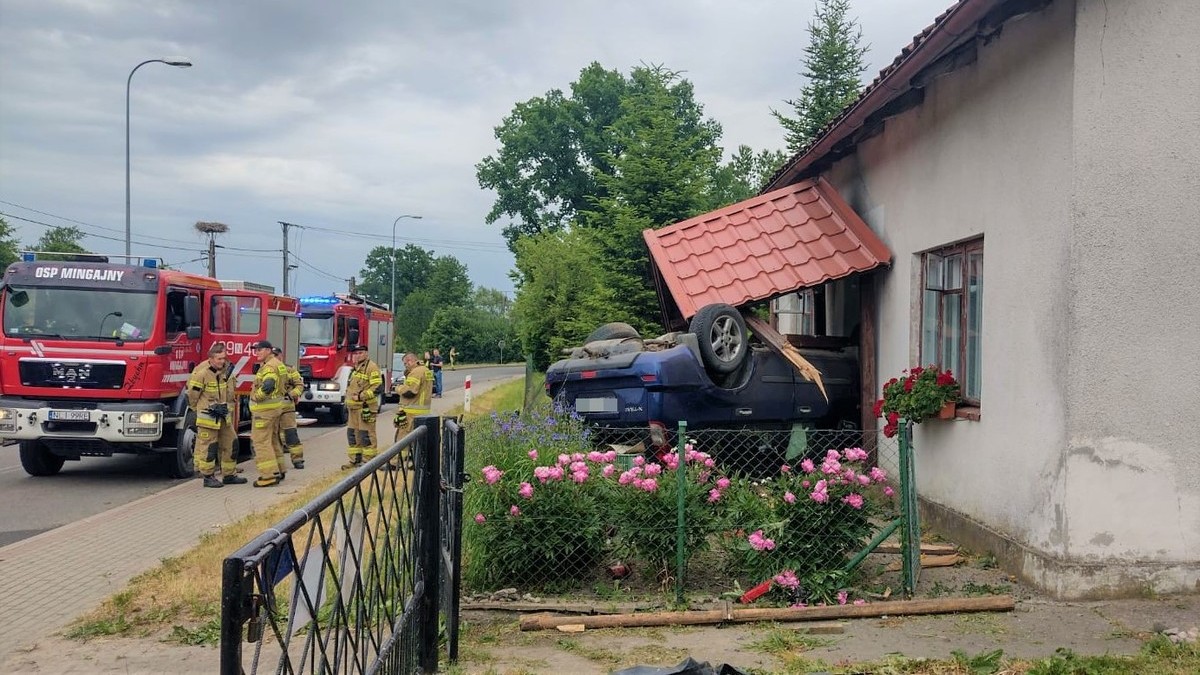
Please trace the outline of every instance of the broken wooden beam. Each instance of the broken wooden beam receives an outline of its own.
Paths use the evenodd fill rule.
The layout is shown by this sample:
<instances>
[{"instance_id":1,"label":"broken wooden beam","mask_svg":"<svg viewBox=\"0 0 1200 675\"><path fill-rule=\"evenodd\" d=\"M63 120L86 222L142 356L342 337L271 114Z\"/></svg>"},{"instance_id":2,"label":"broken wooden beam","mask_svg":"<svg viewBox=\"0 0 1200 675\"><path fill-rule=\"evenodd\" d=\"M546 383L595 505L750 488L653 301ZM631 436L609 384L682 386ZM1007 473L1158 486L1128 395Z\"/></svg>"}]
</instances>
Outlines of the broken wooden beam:
<instances>
[{"instance_id":1,"label":"broken wooden beam","mask_svg":"<svg viewBox=\"0 0 1200 675\"><path fill-rule=\"evenodd\" d=\"M1009 595L896 601L858 605L842 605L817 607L759 608L736 609L729 603L723 609L677 612L654 612L601 616L572 616L536 615L523 618L520 622L520 630L525 631L556 629L560 625L581 625L588 628L665 626L670 625L695 625L765 621L800 621L969 612L1010 611L1016 606L1013 597Z\"/></svg>"},{"instance_id":2,"label":"broken wooden beam","mask_svg":"<svg viewBox=\"0 0 1200 675\"><path fill-rule=\"evenodd\" d=\"M825 389L820 371L801 355L799 351L787 341L785 337L777 331L768 323L757 317L749 315L743 315L746 325L773 350L785 358L806 379L815 383L827 402L829 398Z\"/></svg>"}]
</instances>

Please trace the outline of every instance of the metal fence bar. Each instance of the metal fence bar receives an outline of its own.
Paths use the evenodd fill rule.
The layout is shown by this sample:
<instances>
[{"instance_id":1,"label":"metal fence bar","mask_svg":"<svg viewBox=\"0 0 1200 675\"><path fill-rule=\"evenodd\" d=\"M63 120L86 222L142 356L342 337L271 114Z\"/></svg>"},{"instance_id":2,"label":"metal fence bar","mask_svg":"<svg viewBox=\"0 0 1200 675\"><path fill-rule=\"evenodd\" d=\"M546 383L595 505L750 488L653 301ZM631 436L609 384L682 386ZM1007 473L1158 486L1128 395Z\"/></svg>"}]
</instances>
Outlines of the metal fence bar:
<instances>
[{"instance_id":1,"label":"metal fence bar","mask_svg":"<svg viewBox=\"0 0 1200 675\"><path fill-rule=\"evenodd\" d=\"M441 584L440 610L446 632L447 656L451 663L457 662L458 654L461 569L462 488L465 481L464 470L464 450L465 431L456 418L444 420L443 428L441 463L440 502L441 534L439 569Z\"/></svg>"},{"instance_id":2,"label":"metal fence bar","mask_svg":"<svg viewBox=\"0 0 1200 675\"><path fill-rule=\"evenodd\" d=\"M917 506L914 462L912 450L912 424L907 420L902 420L900 426L900 468L901 508L903 523L901 542L902 568L902 583L905 594L910 597L914 594L920 573L920 532L919 515Z\"/></svg>"},{"instance_id":3,"label":"metal fence bar","mask_svg":"<svg viewBox=\"0 0 1200 675\"><path fill-rule=\"evenodd\" d=\"M440 473L438 461L439 418L423 416L410 434L224 559L222 570L220 672L227 675L257 672L260 663L270 672L402 673L437 670ZM413 475L396 466L405 450L416 457L416 469ZM255 644L253 658L246 664L243 642ZM291 592L281 596L282 584L290 579Z\"/></svg>"},{"instance_id":4,"label":"metal fence bar","mask_svg":"<svg viewBox=\"0 0 1200 675\"><path fill-rule=\"evenodd\" d=\"M418 647L418 665L423 672L436 672L438 665L438 627L440 592L440 520L439 510L440 482L439 477L441 441L440 416L430 415L417 417L416 424L426 429L426 440L416 458L420 505L418 544L419 555L422 559L422 570L423 592L418 600L419 606L420 643Z\"/></svg>"},{"instance_id":5,"label":"metal fence bar","mask_svg":"<svg viewBox=\"0 0 1200 675\"><path fill-rule=\"evenodd\" d=\"M687 474L685 456L685 448L687 440L687 421L679 421L676 447L677 459L676 478L677 512L676 553L676 577L675 588L677 605L682 605L684 601L684 584L686 552L686 490Z\"/></svg>"}]
</instances>

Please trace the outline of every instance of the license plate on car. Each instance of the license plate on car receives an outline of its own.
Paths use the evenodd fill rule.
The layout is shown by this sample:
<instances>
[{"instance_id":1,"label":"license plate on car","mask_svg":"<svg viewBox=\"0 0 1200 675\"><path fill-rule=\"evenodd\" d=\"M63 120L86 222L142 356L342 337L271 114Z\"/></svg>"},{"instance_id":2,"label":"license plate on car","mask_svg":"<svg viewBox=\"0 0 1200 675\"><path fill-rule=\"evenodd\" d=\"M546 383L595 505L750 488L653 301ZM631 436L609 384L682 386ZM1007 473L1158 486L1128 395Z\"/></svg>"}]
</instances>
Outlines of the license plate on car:
<instances>
[{"instance_id":1,"label":"license plate on car","mask_svg":"<svg viewBox=\"0 0 1200 675\"><path fill-rule=\"evenodd\" d=\"M581 397L576 399L575 404L576 413L617 413L617 399L610 397Z\"/></svg>"},{"instance_id":2,"label":"license plate on car","mask_svg":"<svg viewBox=\"0 0 1200 675\"><path fill-rule=\"evenodd\" d=\"M51 410L48 415L50 420L55 421L90 421L90 413L86 410Z\"/></svg>"}]
</instances>

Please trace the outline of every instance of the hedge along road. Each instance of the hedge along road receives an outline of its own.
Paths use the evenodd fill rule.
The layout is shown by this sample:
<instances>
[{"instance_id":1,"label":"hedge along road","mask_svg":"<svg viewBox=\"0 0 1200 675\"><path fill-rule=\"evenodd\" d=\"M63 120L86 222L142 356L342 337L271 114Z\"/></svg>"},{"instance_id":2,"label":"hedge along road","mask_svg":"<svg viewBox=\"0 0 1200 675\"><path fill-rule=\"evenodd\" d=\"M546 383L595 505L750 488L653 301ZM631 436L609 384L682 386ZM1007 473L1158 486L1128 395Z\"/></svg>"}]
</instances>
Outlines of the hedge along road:
<instances>
[{"instance_id":1,"label":"hedge along road","mask_svg":"<svg viewBox=\"0 0 1200 675\"><path fill-rule=\"evenodd\" d=\"M132 455L117 455L110 458L85 458L78 462L68 461L58 476L38 478L27 475L20 465L17 444L0 447L0 547L108 510L188 481L167 479L152 458ZM518 365L445 371L443 385L450 398L458 397L456 403L461 401L461 389L466 375L470 374L474 383L509 378L524 373L524 366ZM326 434L340 434L342 428L319 423L299 429L302 443ZM252 461L244 461L239 466L252 479L255 473ZM386 405L383 413L388 416L395 405ZM243 489L249 486L230 486L222 489Z\"/></svg>"}]
</instances>

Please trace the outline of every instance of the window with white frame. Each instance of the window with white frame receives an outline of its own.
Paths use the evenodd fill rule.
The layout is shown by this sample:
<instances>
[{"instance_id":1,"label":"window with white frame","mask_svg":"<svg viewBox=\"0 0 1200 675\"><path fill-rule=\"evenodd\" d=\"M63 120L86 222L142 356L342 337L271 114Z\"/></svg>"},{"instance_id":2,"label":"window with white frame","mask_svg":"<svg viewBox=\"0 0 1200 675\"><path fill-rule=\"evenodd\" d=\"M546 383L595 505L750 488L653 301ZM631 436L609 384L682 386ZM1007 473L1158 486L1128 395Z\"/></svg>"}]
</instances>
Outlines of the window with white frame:
<instances>
[{"instance_id":1,"label":"window with white frame","mask_svg":"<svg viewBox=\"0 0 1200 675\"><path fill-rule=\"evenodd\" d=\"M951 371L959 381L964 402L979 405L981 389L981 348L983 280L983 239L977 239L922 254L921 339L920 352L921 364L934 364Z\"/></svg>"}]
</instances>

